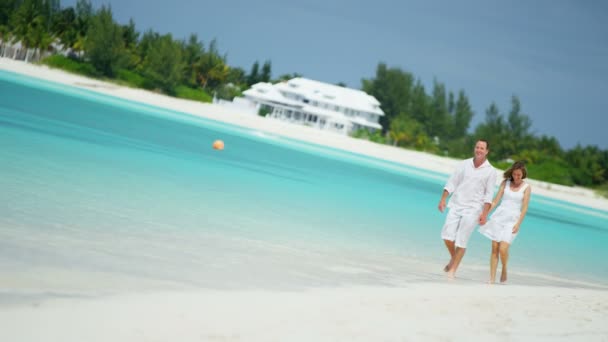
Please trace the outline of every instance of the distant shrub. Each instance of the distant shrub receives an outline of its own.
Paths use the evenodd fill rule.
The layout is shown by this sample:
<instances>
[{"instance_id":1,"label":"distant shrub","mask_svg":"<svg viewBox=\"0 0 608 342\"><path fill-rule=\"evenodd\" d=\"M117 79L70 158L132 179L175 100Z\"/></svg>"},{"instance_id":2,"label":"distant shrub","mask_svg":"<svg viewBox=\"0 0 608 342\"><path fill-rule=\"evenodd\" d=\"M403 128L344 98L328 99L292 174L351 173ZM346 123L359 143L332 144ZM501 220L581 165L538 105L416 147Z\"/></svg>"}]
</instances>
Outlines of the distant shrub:
<instances>
[{"instance_id":1,"label":"distant shrub","mask_svg":"<svg viewBox=\"0 0 608 342\"><path fill-rule=\"evenodd\" d=\"M595 189L595 190L597 194L606 198L608 198L608 183L605 183Z\"/></svg>"},{"instance_id":2,"label":"distant shrub","mask_svg":"<svg viewBox=\"0 0 608 342\"><path fill-rule=\"evenodd\" d=\"M360 129L350 132L350 136L355 138L367 140L378 143L382 144L386 144L387 142L386 138L383 136L381 131L379 130L372 132L366 129Z\"/></svg>"},{"instance_id":3,"label":"distant shrub","mask_svg":"<svg viewBox=\"0 0 608 342\"><path fill-rule=\"evenodd\" d=\"M272 113L272 109L269 107L265 106L261 106L258 111L258 115L264 117Z\"/></svg>"},{"instance_id":4,"label":"distant shrub","mask_svg":"<svg viewBox=\"0 0 608 342\"><path fill-rule=\"evenodd\" d=\"M535 179L557 184L572 186L574 185L574 183L567 164L556 160L549 160L534 164L527 164L528 177Z\"/></svg>"},{"instance_id":5,"label":"distant shrub","mask_svg":"<svg viewBox=\"0 0 608 342\"><path fill-rule=\"evenodd\" d=\"M506 170L510 167L511 167L513 163L512 162L502 161L498 161L496 162L492 162L492 165L496 168L500 170Z\"/></svg>"},{"instance_id":6,"label":"distant shrub","mask_svg":"<svg viewBox=\"0 0 608 342\"><path fill-rule=\"evenodd\" d=\"M212 97L202 89L195 89L182 85L180 85L174 88L175 97L209 103L212 102Z\"/></svg>"},{"instance_id":7,"label":"distant shrub","mask_svg":"<svg viewBox=\"0 0 608 342\"><path fill-rule=\"evenodd\" d=\"M242 94L241 88L231 83L228 84L220 86L216 89L216 97L220 99L231 101L235 98L235 97L243 95Z\"/></svg>"},{"instance_id":8,"label":"distant shrub","mask_svg":"<svg viewBox=\"0 0 608 342\"><path fill-rule=\"evenodd\" d=\"M99 77L100 75L98 71L90 64L83 62L61 55L52 55L42 60L41 63L49 66L49 67L61 69L70 72L86 76L95 77Z\"/></svg>"},{"instance_id":9,"label":"distant shrub","mask_svg":"<svg viewBox=\"0 0 608 342\"><path fill-rule=\"evenodd\" d=\"M370 134L369 139L370 141L375 142L381 144L386 144L386 139L382 134L381 130L377 130Z\"/></svg>"},{"instance_id":10,"label":"distant shrub","mask_svg":"<svg viewBox=\"0 0 608 342\"><path fill-rule=\"evenodd\" d=\"M147 86L149 82L142 76L132 71L124 69L121 69L116 72L116 78L121 81L125 82L129 86L140 88L148 88Z\"/></svg>"}]
</instances>

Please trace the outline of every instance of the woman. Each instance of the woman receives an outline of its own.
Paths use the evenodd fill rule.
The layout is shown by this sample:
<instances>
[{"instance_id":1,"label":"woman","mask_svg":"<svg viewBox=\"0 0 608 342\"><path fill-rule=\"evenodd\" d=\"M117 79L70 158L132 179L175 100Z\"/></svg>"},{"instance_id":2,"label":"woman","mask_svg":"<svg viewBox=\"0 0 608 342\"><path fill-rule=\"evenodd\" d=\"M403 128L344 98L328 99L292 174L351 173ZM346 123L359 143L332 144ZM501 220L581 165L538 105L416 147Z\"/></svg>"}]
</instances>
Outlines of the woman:
<instances>
[{"instance_id":1,"label":"woman","mask_svg":"<svg viewBox=\"0 0 608 342\"><path fill-rule=\"evenodd\" d=\"M491 210L496 209L487 223L480 227L480 232L484 235L492 240L492 251L490 261L490 275L489 284L495 283L496 272L499 258L502 264L502 269L500 281L502 283L507 282L507 264L509 256L509 248L520 229L520 226L526 214L531 193L531 187L524 180L527 176L527 171L523 162L519 161L513 164L508 170L504 172L504 179L492 204Z\"/></svg>"}]
</instances>

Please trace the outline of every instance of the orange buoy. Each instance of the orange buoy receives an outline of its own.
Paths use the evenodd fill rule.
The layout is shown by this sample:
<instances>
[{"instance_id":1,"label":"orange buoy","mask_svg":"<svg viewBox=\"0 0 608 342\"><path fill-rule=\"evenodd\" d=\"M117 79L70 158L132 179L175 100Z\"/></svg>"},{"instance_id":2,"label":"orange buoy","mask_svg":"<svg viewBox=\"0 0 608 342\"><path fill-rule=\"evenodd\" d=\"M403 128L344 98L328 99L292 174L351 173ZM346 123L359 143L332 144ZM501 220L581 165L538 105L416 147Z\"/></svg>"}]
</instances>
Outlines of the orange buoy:
<instances>
[{"instance_id":1,"label":"orange buoy","mask_svg":"<svg viewBox=\"0 0 608 342\"><path fill-rule=\"evenodd\" d=\"M213 149L219 150L223 150L224 148L224 142L221 140L215 140L212 145Z\"/></svg>"}]
</instances>

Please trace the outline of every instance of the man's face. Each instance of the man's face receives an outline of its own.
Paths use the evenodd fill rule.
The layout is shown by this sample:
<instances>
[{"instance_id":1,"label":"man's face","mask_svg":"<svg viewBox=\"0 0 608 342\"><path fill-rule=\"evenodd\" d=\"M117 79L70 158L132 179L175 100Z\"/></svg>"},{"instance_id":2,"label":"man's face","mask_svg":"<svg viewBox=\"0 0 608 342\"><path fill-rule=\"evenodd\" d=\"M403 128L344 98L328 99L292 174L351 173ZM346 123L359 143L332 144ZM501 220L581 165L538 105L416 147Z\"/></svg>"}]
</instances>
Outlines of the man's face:
<instances>
[{"instance_id":1,"label":"man's face","mask_svg":"<svg viewBox=\"0 0 608 342\"><path fill-rule=\"evenodd\" d=\"M474 152L475 156L475 159L480 160L485 160L487 155L489 151L487 149L487 143L483 141L478 141L475 146Z\"/></svg>"}]
</instances>

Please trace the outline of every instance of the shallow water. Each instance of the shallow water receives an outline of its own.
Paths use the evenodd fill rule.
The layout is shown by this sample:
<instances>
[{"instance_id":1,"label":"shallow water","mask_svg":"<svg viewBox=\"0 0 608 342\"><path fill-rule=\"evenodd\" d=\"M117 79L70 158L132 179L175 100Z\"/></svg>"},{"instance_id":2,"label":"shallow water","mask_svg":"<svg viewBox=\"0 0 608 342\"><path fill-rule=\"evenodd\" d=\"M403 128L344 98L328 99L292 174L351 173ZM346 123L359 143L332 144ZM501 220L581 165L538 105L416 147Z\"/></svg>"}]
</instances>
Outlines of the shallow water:
<instances>
[{"instance_id":1,"label":"shallow water","mask_svg":"<svg viewBox=\"0 0 608 342\"><path fill-rule=\"evenodd\" d=\"M229 288L294 288L356 284L402 285L416 281L442 281L441 269L448 257L439 235L444 216L435 209L447 176L229 125L0 71L0 285L2 291L67 294L163 288L204 287ZM608 212L573 205L533 195L527 218L511 251L512 281L534 284L570 284L569 279L608 285ZM459 273L464 281L477 282L485 279L490 242L475 232ZM217 138L225 141L227 149L215 152L210 145Z\"/></svg>"}]
</instances>

